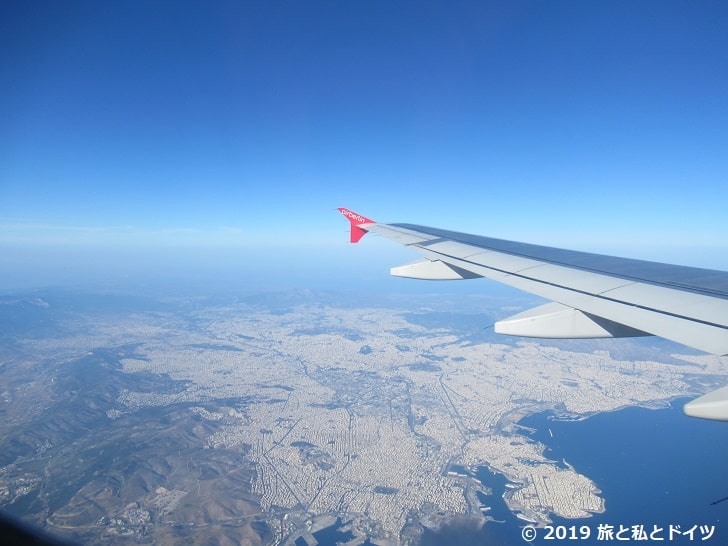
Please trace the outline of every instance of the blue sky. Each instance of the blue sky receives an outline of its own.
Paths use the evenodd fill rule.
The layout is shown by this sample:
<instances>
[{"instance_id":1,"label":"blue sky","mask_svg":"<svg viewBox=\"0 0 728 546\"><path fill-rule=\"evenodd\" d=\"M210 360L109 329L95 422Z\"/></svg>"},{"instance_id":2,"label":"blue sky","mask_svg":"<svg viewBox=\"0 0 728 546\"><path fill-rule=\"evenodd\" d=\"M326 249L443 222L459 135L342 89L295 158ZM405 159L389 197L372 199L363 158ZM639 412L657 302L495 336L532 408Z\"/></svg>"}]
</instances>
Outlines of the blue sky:
<instances>
[{"instance_id":1,"label":"blue sky","mask_svg":"<svg viewBox=\"0 0 728 546\"><path fill-rule=\"evenodd\" d=\"M515 2L212 2L3 2L0 11L0 240L6 278L28 267L50 270L54 264L104 262L104 256L142 251L152 262L157 250L190 249L237 253L250 266L275 253L278 267L297 267L314 255L317 262L409 258L385 242L365 240L370 249L346 247L347 223L335 210L343 205L380 221L407 221L501 237L728 269L728 32L728 5L722 2Z\"/></svg>"}]
</instances>

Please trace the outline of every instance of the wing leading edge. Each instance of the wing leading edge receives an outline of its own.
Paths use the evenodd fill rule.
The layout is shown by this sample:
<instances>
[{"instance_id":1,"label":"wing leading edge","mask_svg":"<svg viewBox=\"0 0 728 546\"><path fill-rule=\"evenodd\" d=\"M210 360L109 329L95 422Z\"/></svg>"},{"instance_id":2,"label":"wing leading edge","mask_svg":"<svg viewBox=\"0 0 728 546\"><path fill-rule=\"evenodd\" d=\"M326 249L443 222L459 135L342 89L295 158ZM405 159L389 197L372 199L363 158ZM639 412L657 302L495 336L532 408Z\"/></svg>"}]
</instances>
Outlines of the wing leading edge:
<instances>
[{"instance_id":1,"label":"wing leading edge","mask_svg":"<svg viewBox=\"0 0 728 546\"><path fill-rule=\"evenodd\" d=\"M491 238L410 224L381 224L341 207L340 210L351 223L351 242L357 242L368 232L376 233L420 252L424 259L391 269L391 275L428 280L456 280L485 277L546 298L554 302L521 313L496 323L495 332L529 337L564 338L622 337L646 335L657 335L715 355L728 355L728 272L703 269L601 255ZM692 416L728 421L728 385L686 404L685 413Z\"/></svg>"}]
</instances>

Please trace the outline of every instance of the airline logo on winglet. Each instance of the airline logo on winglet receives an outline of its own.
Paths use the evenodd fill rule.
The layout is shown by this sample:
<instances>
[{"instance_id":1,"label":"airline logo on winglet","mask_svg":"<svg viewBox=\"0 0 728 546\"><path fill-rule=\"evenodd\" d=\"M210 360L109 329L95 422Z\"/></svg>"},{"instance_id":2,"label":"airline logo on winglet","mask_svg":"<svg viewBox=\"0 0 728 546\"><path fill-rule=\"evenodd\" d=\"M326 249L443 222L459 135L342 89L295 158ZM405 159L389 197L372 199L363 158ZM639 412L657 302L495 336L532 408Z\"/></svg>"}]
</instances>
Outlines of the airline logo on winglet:
<instances>
[{"instance_id":1,"label":"airline logo on winglet","mask_svg":"<svg viewBox=\"0 0 728 546\"><path fill-rule=\"evenodd\" d=\"M359 226L363 225L376 223L374 221L354 212L342 207L337 209L349 220L351 225L350 242L355 243L359 241L368 231Z\"/></svg>"}]
</instances>

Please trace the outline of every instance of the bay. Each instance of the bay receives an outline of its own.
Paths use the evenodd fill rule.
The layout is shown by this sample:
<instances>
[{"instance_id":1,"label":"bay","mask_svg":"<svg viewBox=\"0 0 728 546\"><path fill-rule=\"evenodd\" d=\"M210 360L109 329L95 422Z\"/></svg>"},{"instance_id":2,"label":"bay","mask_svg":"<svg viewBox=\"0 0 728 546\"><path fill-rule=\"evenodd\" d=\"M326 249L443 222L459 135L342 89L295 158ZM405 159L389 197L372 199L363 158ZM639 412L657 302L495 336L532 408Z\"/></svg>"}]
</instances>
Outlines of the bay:
<instances>
[{"instance_id":1,"label":"bay","mask_svg":"<svg viewBox=\"0 0 728 546\"><path fill-rule=\"evenodd\" d=\"M665 544L728 544L728 498L728 462L728 423L686 417L681 408L688 399L674 401L667 409L653 409L631 407L612 412L596 414L584 420L561 420L551 412L543 412L523 418L519 424L535 431L528 437L546 446L545 455L563 467L564 461L595 482L605 503L606 512L582 519L552 518L554 526L566 526L569 536L584 536L579 531L581 526L589 527L589 538L585 540L544 540L544 529L538 529L538 537L532 544L582 543L586 544L625 543L615 539L621 525L630 529L625 535L633 542L650 543L657 540L636 541L632 533L632 525L643 525L648 535L657 528ZM493 495L482 500L494 508L489 515L496 517L479 530L444 525L438 532L427 531L423 544L495 545L525 544L520 533L526 522L501 509L506 480L483 467L478 469L477 478L493 490ZM600 526L614 526L614 540L597 540ZM695 526L692 539L685 533Z\"/></svg>"}]
</instances>

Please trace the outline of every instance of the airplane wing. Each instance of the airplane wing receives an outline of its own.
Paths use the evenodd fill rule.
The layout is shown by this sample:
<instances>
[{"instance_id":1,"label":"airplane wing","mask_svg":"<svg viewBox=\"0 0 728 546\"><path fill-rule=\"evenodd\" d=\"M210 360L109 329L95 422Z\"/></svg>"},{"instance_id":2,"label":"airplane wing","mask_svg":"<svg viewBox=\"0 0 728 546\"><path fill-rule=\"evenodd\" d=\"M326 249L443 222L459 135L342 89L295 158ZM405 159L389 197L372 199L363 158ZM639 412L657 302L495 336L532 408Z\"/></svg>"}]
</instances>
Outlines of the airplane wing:
<instances>
[{"instance_id":1,"label":"airplane wing","mask_svg":"<svg viewBox=\"0 0 728 546\"><path fill-rule=\"evenodd\" d=\"M485 277L546 298L552 302L518 314L494 324L496 333L547 338L585 338L657 335L715 355L728 355L728 272L688 267L601 255L479 236L412 224L385 224L376 222L344 208L338 209L351 223L351 243L357 242L370 231L416 250L424 256L422 260L390 269L393 276L431 280L458 280ZM728 421L728 385L689 402L684 408L686 415Z\"/></svg>"}]
</instances>

